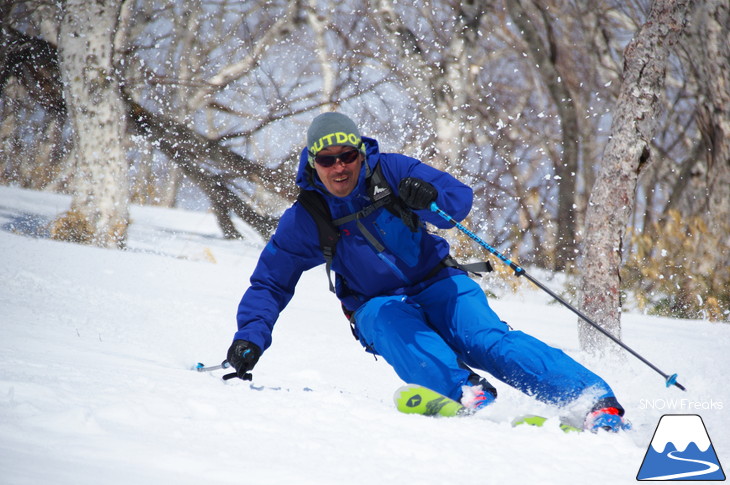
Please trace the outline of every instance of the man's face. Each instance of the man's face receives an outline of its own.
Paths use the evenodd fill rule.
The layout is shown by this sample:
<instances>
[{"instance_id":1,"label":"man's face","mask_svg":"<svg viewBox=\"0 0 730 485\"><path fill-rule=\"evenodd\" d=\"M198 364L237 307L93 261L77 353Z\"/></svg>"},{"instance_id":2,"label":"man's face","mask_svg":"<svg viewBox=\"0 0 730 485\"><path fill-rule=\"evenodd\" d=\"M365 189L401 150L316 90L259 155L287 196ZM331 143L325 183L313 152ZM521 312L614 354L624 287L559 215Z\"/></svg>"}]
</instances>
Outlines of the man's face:
<instances>
[{"instance_id":1,"label":"man's face","mask_svg":"<svg viewBox=\"0 0 730 485\"><path fill-rule=\"evenodd\" d=\"M344 197L348 195L353 191L357 184L363 160L363 155L358 152L357 158L353 163L345 164L339 158L331 167L324 167L315 161L314 167L320 179L331 194L337 197ZM337 155L354 150L352 146L330 146L318 152L317 155Z\"/></svg>"}]
</instances>

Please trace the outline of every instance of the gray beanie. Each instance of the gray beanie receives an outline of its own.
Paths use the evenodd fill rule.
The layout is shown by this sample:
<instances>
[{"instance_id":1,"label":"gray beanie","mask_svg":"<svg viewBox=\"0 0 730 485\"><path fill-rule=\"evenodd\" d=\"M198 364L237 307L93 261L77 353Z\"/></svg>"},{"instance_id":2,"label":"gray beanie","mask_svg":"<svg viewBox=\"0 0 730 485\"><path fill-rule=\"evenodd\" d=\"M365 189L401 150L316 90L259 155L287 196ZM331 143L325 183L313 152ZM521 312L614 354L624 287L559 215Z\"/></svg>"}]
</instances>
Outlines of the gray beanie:
<instances>
[{"instance_id":1,"label":"gray beanie","mask_svg":"<svg viewBox=\"0 0 730 485\"><path fill-rule=\"evenodd\" d=\"M356 124L349 118L342 114L334 112L329 112L318 115L312 122L307 133L307 146L309 153L309 161L312 166L314 162L314 156L321 150L330 146L351 146L364 151L360 134Z\"/></svg>"}]
</instances>

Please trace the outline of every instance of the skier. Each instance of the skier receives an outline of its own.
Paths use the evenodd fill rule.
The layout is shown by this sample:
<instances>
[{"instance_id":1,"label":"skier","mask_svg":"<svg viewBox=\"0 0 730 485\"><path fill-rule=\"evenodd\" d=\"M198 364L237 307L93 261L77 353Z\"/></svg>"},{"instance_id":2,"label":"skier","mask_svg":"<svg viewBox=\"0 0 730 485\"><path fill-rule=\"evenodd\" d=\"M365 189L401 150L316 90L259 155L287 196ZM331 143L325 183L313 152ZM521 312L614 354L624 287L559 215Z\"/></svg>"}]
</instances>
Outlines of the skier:
<instances>
[{"instance_id":1,"label":"skier","mask_svg":"<svg viewBox=\"0 0 730 485\"><path fill-rule=\"evenodd\" d=\"M443 229L450 224L428 209L433 202L460 221L471 211L473 190L448 174L404 155L380 152L377 140L361 136L355 123L342 113L328 112L315 117L307 131L307 147L302 150L296 182L306 195L321 198L340 231L333 255L320 244L320 217L300 200L284 212L275 233L262 252L248 288L240 302L237 315L238 330L226 358L241 379L251 379L250 372L271 342L272 329L279 315L290 300L302 272L326 262L336 274L334 289L360 343L369 351L383 357L404 382L422 385L461 402L467 409L478 410L495 401L496 388L471 369L479 369L541 401L560 406L585 404L583 428L618 430L628 427L623 410L607 382L562 352L523 332L512 330L491 310L484 292L450 256L448 242L426 230L423 220Z\"/></svg>"}]
</instances>

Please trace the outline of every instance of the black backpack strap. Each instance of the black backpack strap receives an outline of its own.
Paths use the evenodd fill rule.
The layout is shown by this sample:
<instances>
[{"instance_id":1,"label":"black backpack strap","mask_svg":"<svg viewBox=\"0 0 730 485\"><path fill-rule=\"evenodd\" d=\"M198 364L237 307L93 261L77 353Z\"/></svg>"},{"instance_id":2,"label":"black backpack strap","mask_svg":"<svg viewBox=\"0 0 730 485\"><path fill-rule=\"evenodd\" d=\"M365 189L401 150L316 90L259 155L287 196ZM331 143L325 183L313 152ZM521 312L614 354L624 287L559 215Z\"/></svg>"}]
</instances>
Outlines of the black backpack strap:
<instances>
[{"instance_id":1,"label":"black backpack strap","mask_svg":"<svg viewBox=\"0 0 730 485\"><path fill-rule=\"evenodd\" d=\"M326 270L330 291L334 293L335 289L331 277L331 267L335 252L335 248L340 235L338 227L343 224L355 220L360 230L364 236L374 247L377 252L381 252L385 249L379 242L362 224L359 219L368 215L380 207L389 206L394 197L390 188L382 174L378 165L371 174L368 168L367 182L369 194L373 203L360 211L333 221L327 202L319 192L311 190L301 190L296 200L308 211L315 221L318 229L320 245L326 265Z\"/></svg>"},{"instance_id":2,"label":"black backpack strap","mask_svg":"<svg viewBox=\"0 0 730 485\"><path fill-rule=\"evenodd\" d=\"M335 252L335 248L340 236L338 226L354 220L363 235L378 253L385 250L384 246L365 228L360 219L366 217L379 208L384 207L393 214L400 218L407 227L413 232L417 231L420 224L419 217L403 203L401 199L396 196L382 173L381 163L378 163L372 173L366 164L366 180L368 195L372 202L369 206L355 213L333 220L327 202L319 192L312 190L301 190L296 200L310 213L317 225L321 249L326 263L326 270L330 291L335 292L331 276L331 267ZM314 184L314 174L310 167L307 167L307 173Z\"/></svg>"},{"instance_id":3,"label":"black backpack strap","mask_svg":"<svg viewBox=\"0 0 730 485\"><path fill-rule=\"evenodd\" d=\"M335 292L331 277L331 267L336 245L340 236L339 232L332 220L331 214L328 206L322 195L315 191L309 190L301 190L296 200L307 210L314 220L317 225L318 230L320 247L322 251L326 266L325 267L329 284L329 288L331 292Z\"/></svg>"},{"instance_id":4,"label":"black backpack strap","mask_svg":"<svg viewBox=\"0 0 730 485\"><path fill-rule=\"evenodd\" d=\"M454 260L457 264L454 266L465 271L473 274L477 276L481 276L481 273L485 273L493 271L493 269L489 261L476 262L463 264L464 263L459 263Z\"/></svg>"},{"instance_id":5,"label":"black backpack strap","mask_svg":"<svg viewBox=\"0 0 730 485\"><path fill-rule=\"evenodd\" d=\"M374 203L381 203L394 215L400 218L403 222L412 232L416 232L420 224L420 220L417 214L408 207L399 197L395 195L382 172L381 163L377 164L369 181L368 192L371 199Z\"/></svg>"},{"instance_id":6,"label":"black backpack strap","mask_svg":"<svg viewBox=\"0 0 730 485\"><path fill-rule=\"evenodd\" d=\"M460 269L468 273L471 273L477 276L481 276L481 273L491 272L493 269L489 261L477 262L464 264L460 263L450 255L449 255L433 268L424 278L425 281L435 276L439 271L445 267L452 267Z\"/></svg>"},{"instance_id":7,"label":"black backpack strap","mask_svg":"<svg viewBox=\"0 0 730 485\"><path fill-rule=\"evenodd\" d=\"M361 233L373 247L378 252L383 252L385 248L365 227L360 221L360 219L366 217L379 208L384 207L392 213L403 220L410 230L416 232L418 223L418 216L407 208L400 199L396 197L387 181L382 173L381 163L378 163L373 171L368 175L366 183L369 197L372 203L363 209L355 213L334 220L333 224L338 227L341 225L354 220Z\"/></svg>"}]
</instances>

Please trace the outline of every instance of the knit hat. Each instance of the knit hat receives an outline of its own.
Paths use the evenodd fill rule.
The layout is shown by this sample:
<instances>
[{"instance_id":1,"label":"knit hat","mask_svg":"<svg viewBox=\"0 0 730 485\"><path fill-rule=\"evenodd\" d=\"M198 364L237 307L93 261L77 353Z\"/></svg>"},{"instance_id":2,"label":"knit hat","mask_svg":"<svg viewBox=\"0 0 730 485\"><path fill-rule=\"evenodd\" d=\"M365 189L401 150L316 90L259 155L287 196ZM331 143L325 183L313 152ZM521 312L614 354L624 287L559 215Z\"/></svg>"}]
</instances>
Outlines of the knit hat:
<instances>
[{"instance_id":1,"label":"knit hat","mask_svg":"<svg viewBox=\"0 0 730 485\"><path fill-rule=\"evenodd\" d=\"M318 115L312 122L307 133L307 144L310 165L314 166L314 156L321 150L330 146L351 146L359 149L364 152L364 149L359 131L355 123L349 118L342 114L334 112L329 112Z\"/></svg>"}]
</instances>

